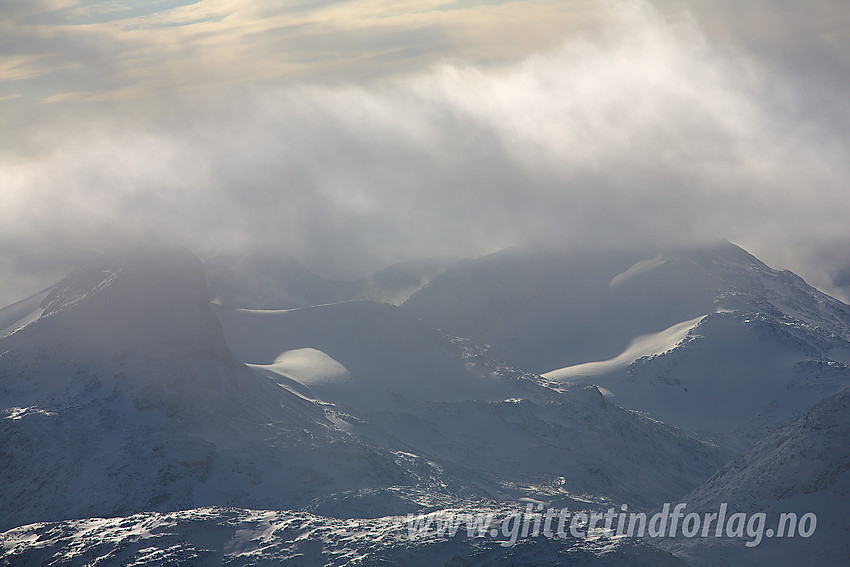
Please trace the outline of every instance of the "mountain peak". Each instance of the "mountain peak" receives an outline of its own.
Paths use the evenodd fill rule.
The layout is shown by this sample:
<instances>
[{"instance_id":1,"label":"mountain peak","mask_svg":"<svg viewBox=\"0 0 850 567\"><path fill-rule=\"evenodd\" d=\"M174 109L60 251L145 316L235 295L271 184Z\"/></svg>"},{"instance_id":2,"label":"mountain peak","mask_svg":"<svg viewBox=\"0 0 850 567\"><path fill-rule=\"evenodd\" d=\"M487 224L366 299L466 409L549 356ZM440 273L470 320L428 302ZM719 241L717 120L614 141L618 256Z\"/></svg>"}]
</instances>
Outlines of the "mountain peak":
<instances>
[{"instance_id":1,"label":"mountain peak","mask_svg":"<svg viewBox=\"0 0 850 567\"><path fill-rule=\"evenodd\" d=\"M188 251L174 248L152 249L133 249L121 254L99 254L50 289L39 306L43 311L41 316L14 334L22 341L26 336L37 334L44 340L72 344L90 351L94 349L113 350L118 346L170 351L176 347L227 351L216 322L211 314L202 265L198 259Z\"/></svg>"},{"instance_id":2,"label":"mountain peak","mask_svg":"<svg viewBox=\"0 0 850 567\"><path fill-rule=\"evenodd\" d=\"M179 248L136 248L121 252L100 251L92 253L87 262L57 284L52 287L43 305L47 314L57 311L84 299L111 285L117 280L120 287L133 286L132 295L148 298L159 294L158 301L178 293L185 298L191 297L194 304L208 303L204 282L203 271L199 260L190 252ZM135 283L129 284L131 278Z\"/></svg>"},{"instance_id":3,"label":"mountain peak","mask_svg":"<svg viewBox=\"0 0 850 567\"><path fill-rule=\"evenodd\" d=\"M187 416L198 415L192 408L206 408L200 413L236 406L229 398L237 382L249 371L234 358L227 347L220 325L211 312L201 264L191 253L178 249L138 249L119 254L100 254L47 291L41 303L16 331L0 338L0 362L6 378L6 403L23 407L35 405L58 409L77 404L86 404L110 393L124 393L138 408L159 408L167 412L179 412Z\"/></svg>"}]
</instances>

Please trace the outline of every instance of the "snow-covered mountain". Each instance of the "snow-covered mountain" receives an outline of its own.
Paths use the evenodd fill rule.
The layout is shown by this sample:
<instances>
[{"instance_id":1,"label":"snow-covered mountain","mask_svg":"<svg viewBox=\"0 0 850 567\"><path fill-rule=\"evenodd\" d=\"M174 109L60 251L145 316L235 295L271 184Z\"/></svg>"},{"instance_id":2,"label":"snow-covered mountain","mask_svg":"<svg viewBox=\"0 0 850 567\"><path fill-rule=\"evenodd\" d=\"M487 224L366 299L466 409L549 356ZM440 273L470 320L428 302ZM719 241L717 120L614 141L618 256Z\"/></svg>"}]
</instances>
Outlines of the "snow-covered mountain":
<instances>
[{"instance_id":1,"label":"snow-covered mountain","mask_svg":"<svg viewBox=\"0 0 850 567\"><path fill-rule=\"evenodd\" d=\"M167 511L206 505L235 505L262 508L285 508L306 504L316 497L367 489L383 491L397 485L410 487L435 482L441 473L426 463L362 443L328 421L323 408L294 394L235 360L226 346L220 325L211 312L200 263L188 253L159 251L101 260L75 273L35 299L1 312L2 317L30 323L0 339L0 400L3 414L0 423L0 502L0 528L5 529L30 522L158 510ZM375 506L373 513L402 512L419 508L398 497L387 511ZM29 315L21 314L23 304L34 309ZM438 496L438 486L428 490Z\"/></svg>"},{"instance_id":2,"label":"snow-covered mountain","mask_svg":"<svg viewBox=\"0 0 850 567\"><path fill-rule=\"evenodd\" d=\"M711 247L638 254L621 253L583 257L563 256L542 250L513 249L457 264L411 297L403 307L446 331L491 344L513 364L542 374L554 383L590 383L598 385L619 405L651 412L670 422L690 428L719 432L744 427L757 417L760 424L776 423L805 410L824 397L850 384L850 307L816 290L791 272L773 270L737 246L727 243Z\"/></svg>"},{"instance_id":3,"label":"snow-covered mountain","mask_svg":"<svg viewBox=\"0 0 850 567\"><path fill-rule=\"evenodd\" d=\"M361 299L399 304L429 281L447 269L457 259L437 257L406 261L394 264L366 278L348 281L337 281L324 278L315 274L293 257L285 254L257 254L242 256L219 254L204 263L210 294L214 302L225 306L250 309L289 309Z\"/></svg>"},{"instance_id":4,"label":"snow-covered mountain","mask_svg":"<svg viewBox=\"0 0 850 567\"><path fill-rule=\"evenodd\" d=\"M645 507L680 497L730 457L730 452L685 431L610 404L594 386L567 392L559 399L514 398L496 402L473 400L458 402L409 402L402 408L358 412L361 422L352 424L351 432L366 439L375 439L385 446L421 455L485 490L486 495L496 501L515 501L526 498L544 501L558 507L572 507L594 503L601 507L626 503L632 506Z\"/></svg>"},{"instance_id":5,"label":"snow-covered mountain","mask_svg":"<svg viewBox=\"0 0 850 567\"><path fill-rule=\"evenodd\" d=\"M480 344L493 345L508 362L519 368L538 373L572 364L604 359L616 354L626 346L631 338L648 330L659 330L680 321L680 310L668 315L669 308L659 311L648 308L645 313L634 313L628 301L621 305L609 304L608 282L639 258L632 254L603 255L599 254L567 255L549 250L514 247L490 255L458 262L401 304L404 309L428 321L446 333L467 338ZM685 309L693 317L703 312L702 306Z\"/></svg>"},{"instance_id":6,"label":"snow-covered mountain","mask_svg":"<svg viewBox=\"0 0 850 567\"><path fill-rule=\"evenodd\" d=\"M803 564L846 565L850 560L850 526L846 506L850 499L850 390L845 390L820 402L803 416L769 434L744 455L728 465L681 501L689 503L688 512L717 512L721 503L727 503L729 511L766 514L761 541L756 545L757 538L683 538L658 542L666 549L672 550L696 565L715 566L758 566ZM786 523L783 538L778 538L780 514L794 513L796 526L806 514L815 513L816 521L813 533L808 533L812 526L805 524L806 534L789 537L790 529Z\"/></svg>"}]
</instances>

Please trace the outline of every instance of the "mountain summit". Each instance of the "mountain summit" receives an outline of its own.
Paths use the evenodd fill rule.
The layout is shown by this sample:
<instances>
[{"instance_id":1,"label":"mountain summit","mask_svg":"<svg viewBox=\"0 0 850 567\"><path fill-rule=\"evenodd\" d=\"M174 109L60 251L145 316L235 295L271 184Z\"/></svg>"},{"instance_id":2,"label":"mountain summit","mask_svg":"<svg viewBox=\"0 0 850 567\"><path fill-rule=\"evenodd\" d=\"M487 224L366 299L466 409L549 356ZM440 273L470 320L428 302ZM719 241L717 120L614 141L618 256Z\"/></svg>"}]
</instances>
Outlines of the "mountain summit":
<instances>
[{"instance_id":1,"label":"mountain summit","mask_svg":"<svg viewBox=\"0 0 850 567\"><path fill-rule=\"evenodd\" d=\"M721 431L744 426L757 415L763 423L776 423L802 411L850 383L850 307L812 287L791 272L772 269L742 249L728 242L713 246L655 252L567 255L540 249L510 249L457 264L411 297L402 307L445 331L491 345L514 366L540 373L554 383L597 383L621 406L650 411L666 421L689 428Z\"/></svg>"}]
</instances>

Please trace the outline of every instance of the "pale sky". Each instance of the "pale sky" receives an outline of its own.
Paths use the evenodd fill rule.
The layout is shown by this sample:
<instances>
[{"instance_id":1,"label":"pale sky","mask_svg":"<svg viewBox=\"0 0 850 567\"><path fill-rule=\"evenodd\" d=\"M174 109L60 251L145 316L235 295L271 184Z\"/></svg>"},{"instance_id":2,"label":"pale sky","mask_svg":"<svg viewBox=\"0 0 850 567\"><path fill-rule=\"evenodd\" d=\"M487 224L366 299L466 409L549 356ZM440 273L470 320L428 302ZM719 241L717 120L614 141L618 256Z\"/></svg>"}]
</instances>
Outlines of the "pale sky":
<instances>
[{"instance_id":1,"label":"pale sky","mask_svg":"<svg viewBox=\"0 0 850 567\"><path fill-rule=\"evenodd\" d=\"M4 3L1 98L19 97L48 104L65 101L108 101L156 97L249 84L277 85L300 81L333 83L415 72L443 58L456 58L479 63L504 62L555 46L566 37L585 28L599 11L598 3L581 1L484 1L466 0L364 1L138 0L99 2L67 0L23 0Z\"/></svg>"},{"instance_id":2,"label":"pale sky","mask_svg":"<svg viewBox=\"0 0 850 567\"><path fill-rule=\"evenodd\" d=\"M596 1L574 0L337 1L203 0L0 0L0 304L22 297L66 268L76 250L154 239L173 240L203 253L218 250L281 250L295 255L329 276L357 276L393 261L429 254L475 254L529 239L575 247L682 243L728 237L776 267L793 269L823 289L837 293L835 276L850 273L850 104L850 9L845 1L719 0Z\"/></svg>"}]
</instances>

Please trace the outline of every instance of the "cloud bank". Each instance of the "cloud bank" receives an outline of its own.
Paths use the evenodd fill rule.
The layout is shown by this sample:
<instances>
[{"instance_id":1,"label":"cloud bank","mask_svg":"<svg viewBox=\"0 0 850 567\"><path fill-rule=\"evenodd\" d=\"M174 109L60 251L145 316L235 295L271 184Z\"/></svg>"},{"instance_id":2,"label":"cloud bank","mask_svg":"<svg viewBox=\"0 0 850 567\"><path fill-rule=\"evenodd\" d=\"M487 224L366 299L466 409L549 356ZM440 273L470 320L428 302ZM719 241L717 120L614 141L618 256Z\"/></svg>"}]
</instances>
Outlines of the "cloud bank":
<instances>
[{"instance_id":1,"label":"cloud bank","mask_svg":"<svg viewBox=\"0 0 850 567\"><path fill-rule=\"evenodd\" d=\"M7 272L47 265L75 249L167 238L200 251L279 250L291 253L331 276L358 275L399 259L432 254L476 254L526 240L570 249L687 243L729 238L773 264L797 270L827 288L831 267L850 260L843 247L850 239L850 135L835 126L848 118L842 105L809 107L823 85L797 80L792 72L741 51L718 47L687 13L674 18L644 2L611 4L602 24L521 61L497 65L447 60L413 76L393 76L375 81L233 89L221 96L181 94L163 111L127 116L107 113L57 119L32 127L25 143L35 150L0 163L0 240ZM9 298L30 280L6 283Z\"/></svg>"}]
</instances>

